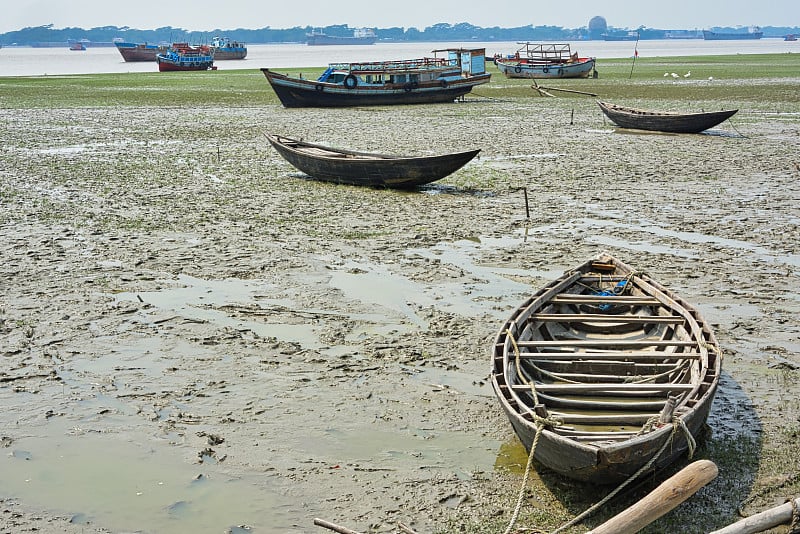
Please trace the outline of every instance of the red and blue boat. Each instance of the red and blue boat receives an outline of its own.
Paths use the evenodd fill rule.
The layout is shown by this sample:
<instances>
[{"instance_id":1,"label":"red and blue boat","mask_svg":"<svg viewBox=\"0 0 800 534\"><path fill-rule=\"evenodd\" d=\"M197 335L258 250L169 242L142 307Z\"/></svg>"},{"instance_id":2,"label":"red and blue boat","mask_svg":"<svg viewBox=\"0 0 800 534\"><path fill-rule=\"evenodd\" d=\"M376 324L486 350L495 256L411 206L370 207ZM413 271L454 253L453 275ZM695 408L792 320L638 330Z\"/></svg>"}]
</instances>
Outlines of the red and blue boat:
<instances>
[{"instance_id":1,"label":"red and blue boat","mask_svg":"<svg viewBox=\"0 0 800 534\"><path fill-rule=\"evenodd\" d=\"M174 43L165 51L156 55L156 60L158 64L160 72L177 71L198 71L212 69L213 68L214 57L212 49L208 46L202 45L194 47L186 43Z\"/></svg>"}]
</instances>

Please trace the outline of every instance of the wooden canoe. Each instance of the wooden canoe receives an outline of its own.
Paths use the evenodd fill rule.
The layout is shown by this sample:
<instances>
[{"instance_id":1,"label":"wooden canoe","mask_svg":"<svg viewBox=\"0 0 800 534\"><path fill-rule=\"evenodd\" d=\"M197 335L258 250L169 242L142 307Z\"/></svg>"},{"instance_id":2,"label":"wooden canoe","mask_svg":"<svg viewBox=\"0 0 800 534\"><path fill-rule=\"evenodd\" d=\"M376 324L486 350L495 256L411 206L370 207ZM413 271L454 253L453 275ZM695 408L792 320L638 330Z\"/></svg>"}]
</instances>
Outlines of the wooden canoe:
<instances>
[{"instance_id":1,"label":"wooden canoe","mask_svg":"<svg viewBox=\"0 0 800 534\"><path fill-rule=\"evenodd\" d=\"M722 358L716 337L697 309L645 274L636 271L607 253L570 270L532 295L516 309L495 338L492 353L492 385L502 407L524 446L530 451L537 429L535 414L545 421L534 455L540 464L570 478L601 484L617 483L630 477L649 462L668 440L672 440L647 472L665 467L683 455L705 424L719 380Z\"/></svg>"},{"instance_id":2,"label":"wooden canoe","mask_svg":"<svg viewBox=\"0 0 800 534\"><path fill-rule=\"evenodd\" d=\"M481 151L478 149L440 155L412 157L394 156L332 148L277 135L267 134L267 139L280 155L296 168L314 179L343 184L392 188L411 188L430 183L450 175L474 158Z\"/></svg>"},{"instance_id":3,"label":"wooden canoe","mask_svg":"<svg viewBox=\"0 0 800 534\"><path fill-rule=\"evenodd\" d=\"M668 112L647 110L625 107L605 102L597 101L599 106L604 114L613 122L623 128L674 133L699 133L718 125L735 114L739 110L725 110L713 112Z\"/></svg>"}]
</instances>

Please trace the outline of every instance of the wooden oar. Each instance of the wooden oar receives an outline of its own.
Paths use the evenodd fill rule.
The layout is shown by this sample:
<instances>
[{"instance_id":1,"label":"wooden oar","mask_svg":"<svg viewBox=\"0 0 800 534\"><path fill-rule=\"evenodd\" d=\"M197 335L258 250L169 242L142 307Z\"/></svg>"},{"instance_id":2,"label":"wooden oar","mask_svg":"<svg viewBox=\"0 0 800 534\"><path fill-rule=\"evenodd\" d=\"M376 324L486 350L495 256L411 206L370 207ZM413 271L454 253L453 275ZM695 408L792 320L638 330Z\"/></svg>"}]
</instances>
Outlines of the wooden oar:
<instances>
[{"instance_id":1,"label":"wooden oar","mask_svg":"<svg viewBox=\"0 0 800 534\"><path fill-rule=\"evenodd\" d=\"M750 534L762 532L783 524L787 524L792 521L793 513L793 502L788 502L784 504L767 510L741 520L709 534ZM794 506L800 509L800 497L794 500Z\"/></svg>"},{"instance_id":2,"label":"wooden oar","mask_svg":"<svg viewBox=\"0 0 800 534\"><path fill-rule=\"evenodd\" d=\"M715 464L709 460L699 460L690 464L661 484L654 490L638 502L591 531L587 534L634 534L652 522L669 512L691 496L717 476L718 470Z\"/></svg>"}]
</instances>

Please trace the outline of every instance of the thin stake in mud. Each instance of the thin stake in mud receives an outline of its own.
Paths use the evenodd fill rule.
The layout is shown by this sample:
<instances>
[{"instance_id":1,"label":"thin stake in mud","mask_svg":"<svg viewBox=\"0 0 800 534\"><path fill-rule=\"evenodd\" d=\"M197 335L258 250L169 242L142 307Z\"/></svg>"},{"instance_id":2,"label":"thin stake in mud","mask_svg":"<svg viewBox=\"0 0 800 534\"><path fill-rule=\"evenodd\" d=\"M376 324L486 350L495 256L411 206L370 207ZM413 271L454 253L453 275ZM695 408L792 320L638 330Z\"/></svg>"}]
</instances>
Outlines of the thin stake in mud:
<instances>
[{"instance_id":1,"label":"thin stake in mud","mask_svg":"<svg viewBox=\"0 0 800 534\"><path fill-rule=\"evenodd\" d=\"M522 187L522 188L524 195L525 203L526 215L526 219L530 220L530 214L528 196L526 187Z\"/></svg>"}]
</instances>

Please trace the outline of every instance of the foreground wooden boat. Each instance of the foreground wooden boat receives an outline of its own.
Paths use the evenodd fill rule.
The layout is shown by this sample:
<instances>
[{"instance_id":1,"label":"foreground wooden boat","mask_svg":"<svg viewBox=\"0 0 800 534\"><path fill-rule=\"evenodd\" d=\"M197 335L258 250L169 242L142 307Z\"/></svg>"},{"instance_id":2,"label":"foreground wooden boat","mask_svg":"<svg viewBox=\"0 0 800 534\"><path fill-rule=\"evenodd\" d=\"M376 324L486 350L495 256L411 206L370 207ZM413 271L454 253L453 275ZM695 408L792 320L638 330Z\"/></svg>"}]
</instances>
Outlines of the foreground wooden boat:
<instances>
[{"instance_id":1,"label":"foreground wooden boat","mask_svg":"<svg viewBox=\"0 0 800 534\"><path fill-rule=\"evenodd\" d=\"M720 124L735 114L739 110L727 110L712 112L697 112L691 113L654 111L625 107L605 102L598 101L599 107L608 118L620 127L634 129L675 133L699 133Z\"/></svg>"},{"instance_id":2,"label":"foreground wooden boat","mask_svg":"<svg viewBox=\"0 0 800 534\"><path fill-rule=\"evenodd\" d=\"M498 57L495 62L499 70L508 78L538 78L542 79L555 78L587 78L595 68L595 58L578 56L577 52L571 52L570 45L552 43L544 44L520 43L524 45L511 57Z\"/></svg>"},{"instance_id":3,"label":"foreground wooden boat","mask_svg":"<svg viewBox=\"0 0 800 534\"><path fill-rule=\"evenodd\" d=\"M315 179L337 183L375 187L400 188L410 188L433 182L453 173L471 160L479 153L479 149L462 152L435 156L403 157L351 151L331 148L276 135L267 135L268 140L281 156L296 168Z\"/></svg>"},{"instance_id":4,"label":"foreground wooden boat","mask_svg":"<svg viewBox=\"0 0 800 534\"><path fill-rule=\"evenodd\" d=\"M718 385L722 359L716 337L696 309L647 275L638 272L606 253L566 272L534 294L517 308L496 337L492 351L492 386L521 443L530 451L539 422L545 422L533 456L543 465L569 478L601 484L619 483L648 464L665 443L666 447L648 471L665 467L684 454L705 423Z\"/></svg>"},{"instance_id":5,"label":"foreground wooden boat","mask_svg":"<svg viewBox=\"0 0 800 534\"><path fill-rule=\"evenodd\" d=\"M409 60L330 64L324 73L316 80L311 80L283 75L266 68L260 69L285 107L342 107L376 105L422 104L452 102L470 92L473 87L488 82L491 75L485 72L485 49L447 49L433 51L434 57ZM436 53L444 53L446 57L437 57Z\"/></svg>"}]
</instances>

